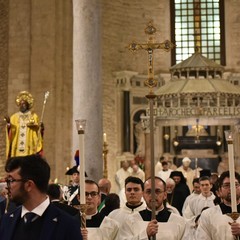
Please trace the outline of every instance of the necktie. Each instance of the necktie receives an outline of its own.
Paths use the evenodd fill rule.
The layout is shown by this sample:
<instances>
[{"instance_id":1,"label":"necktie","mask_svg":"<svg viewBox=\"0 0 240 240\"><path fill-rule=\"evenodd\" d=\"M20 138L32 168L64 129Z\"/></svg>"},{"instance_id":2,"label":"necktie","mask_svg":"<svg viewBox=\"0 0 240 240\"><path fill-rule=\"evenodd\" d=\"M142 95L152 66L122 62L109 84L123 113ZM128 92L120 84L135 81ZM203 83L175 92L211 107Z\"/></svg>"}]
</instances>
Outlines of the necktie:
<instances>
[{"instance_id":1,"label":"necktie","mask_svg":"<svg viewBox=\"0 0 240 240\"><path fill-rule=\"evenodd\" d=\"M25 219L25 223L28 224L32 222L34 222L32 221L36 219L34 219L37 215L35 213L29 212L24 215Z\"/></svg>"}]
</instances>

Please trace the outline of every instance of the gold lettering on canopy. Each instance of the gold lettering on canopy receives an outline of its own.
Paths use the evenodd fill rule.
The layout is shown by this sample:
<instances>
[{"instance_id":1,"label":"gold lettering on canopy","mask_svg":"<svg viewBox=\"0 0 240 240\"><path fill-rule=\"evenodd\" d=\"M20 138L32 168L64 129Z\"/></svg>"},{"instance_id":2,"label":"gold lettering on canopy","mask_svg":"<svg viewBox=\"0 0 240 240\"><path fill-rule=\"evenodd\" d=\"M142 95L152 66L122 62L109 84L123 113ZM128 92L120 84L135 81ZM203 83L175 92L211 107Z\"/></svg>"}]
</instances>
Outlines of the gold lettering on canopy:
<instances>
[{"instance_id":1,"label":"gold lettering on canopy","mask_svg":"<svg viewBox=\"0 0 240 240\"><path fill-rule=\"evenodd\" d=\"M189 108L183 107L176 108L172 107L168 108L164 107L158 107L157 113L157 117L162 117L160 118L169 117L176 117L181 118L201 116L206 117L225 117L229 116L230 117L239 116L240 114L240 107L203 107L201 108L201 112L199 112L199 109L195 108L187 107Z\"/></svg>"}]
</instances>

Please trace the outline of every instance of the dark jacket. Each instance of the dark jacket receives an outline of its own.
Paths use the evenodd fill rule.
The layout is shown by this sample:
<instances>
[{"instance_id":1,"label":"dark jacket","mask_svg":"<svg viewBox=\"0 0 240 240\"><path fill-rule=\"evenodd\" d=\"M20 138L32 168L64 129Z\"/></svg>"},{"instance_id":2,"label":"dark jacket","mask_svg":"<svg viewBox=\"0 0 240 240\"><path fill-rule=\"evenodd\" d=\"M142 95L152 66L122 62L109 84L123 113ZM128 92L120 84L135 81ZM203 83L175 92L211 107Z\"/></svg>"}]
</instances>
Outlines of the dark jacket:
<instances>
[{"instance_id":1,"label":"dark jacket","mask_svg":"<svg viewBox=\"0 0 240 240\"><path fill-rule=\"evenodd\" d=\"M52 204L50 204L46 210L44 214L43 226L40 233L39 240L83 240L81 235L78 221ZM17 223L21 216L21 207L18 207L16 210L3 216L1 220L0 227L0 240L11 240L16 227L16 223Z\"/></svg>"}]
</instances>

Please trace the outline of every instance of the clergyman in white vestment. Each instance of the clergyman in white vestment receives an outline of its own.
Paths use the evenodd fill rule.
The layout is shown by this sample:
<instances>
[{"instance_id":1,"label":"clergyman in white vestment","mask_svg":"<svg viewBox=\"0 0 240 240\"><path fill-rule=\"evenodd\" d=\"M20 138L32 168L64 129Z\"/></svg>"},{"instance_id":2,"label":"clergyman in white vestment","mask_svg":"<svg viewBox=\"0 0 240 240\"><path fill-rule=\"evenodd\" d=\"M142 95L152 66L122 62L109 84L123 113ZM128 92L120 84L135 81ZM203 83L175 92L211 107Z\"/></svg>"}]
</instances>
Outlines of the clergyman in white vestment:
<instances>
[{"instance_id":1,"label":"clergyman in white vestment","mask_svg":"<svg viewBox=\"0 0 240 240\"><path fill-rule=\"evenodd\" d=\"M235 236L240 236L240 217L233 224L233 220L227 214L232 212L231 206L231 202L230 183L229 171L227 171L222 173L219 179L219 193L223 201L219 205L209 208L202 212L199 222L199 225L196 231L196 240L232 240L236 239ZM240 212L240 175L237 173L235 173L235 183L237 199L237 210L239 214Z\"/></svg>"},{"instance_id":2,"label":"clergyman in white vestment","mask_svg":"<svg viewBox=\"0 0 240 240\"><path fill-rule=\"evenodd\" d=\"M185 220L180 216L170 211L165 207L163 203L167 196L166 189L166 185L164 181L158 177L155 177L155 190L156 212L156 220L151 220L152 199L151 194L151 179L146 180L144 187L144 194L143 192L144 199L147 205L147 209L137 212L132 215L124 222L122 226L119 230L119 234L118 240L147 240L151 237L155 235L157 240L179 240L183 238L185 227Z\"/></svg>"}]
</instances>

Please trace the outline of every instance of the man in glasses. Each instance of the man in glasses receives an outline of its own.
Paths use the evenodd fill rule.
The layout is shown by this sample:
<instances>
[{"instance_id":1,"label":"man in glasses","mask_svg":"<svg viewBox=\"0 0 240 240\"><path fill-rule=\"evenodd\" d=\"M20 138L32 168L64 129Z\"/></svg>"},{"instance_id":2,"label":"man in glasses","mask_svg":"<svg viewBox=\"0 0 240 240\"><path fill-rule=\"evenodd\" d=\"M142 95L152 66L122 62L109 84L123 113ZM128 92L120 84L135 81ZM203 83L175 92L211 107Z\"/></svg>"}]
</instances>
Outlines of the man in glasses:
<instances>
[{"instance_id":1,"label":"man in glasses","mask_svg":"<svg viewBox=\"0 0 240 240\"><path fill-rule=\"evenodd\" d=\"M119 239L129 240L132 239L138 239L147 240L156 235L156 239L167 240L181 240L184 233L185 227L185 220L180 216L172 212L166 207L164 203L167 195L166 190L166 185L164 181L159 177L155 177L155 196L153 200L152 197L151 178L147 179L144 184L144 189L143 196L145 200L147 205L147 209L140 211L128 217L130 218L124 222L119 232ZM156 219L151 220L152 211L152 204L155 204L156 210Z\"/></svg>"},{"instance_id":2,"label":"man in glasses","mask_svg":"<svg viewBox=\"0 0 240 240\"><path fill-rule=\"evenodd\" d=\"M106 239L110 240L115 238L116 235L118 230L118 226L116 222L113 220L109 218L98 212L98 206L100 203L101 198L100 197L98 184L95 181L88 179L86 180L85 181L85 186L86 208L86 230L85 228L81 228L83 239Z\"/></svg>"},{"instance_id":3,"label":"man in glasses","mask_svg":"<svg viewBox=\"0 0 240 240\"><path fill-rule=\"evenodd\" d=\"M221 197L222 201L220 204L210 208L202 212L199 223L196 233L196 239L201 240L206 240L217 239L221 240L230 239L237 239L240 235L240 219L238 215L236 222L233 222L232 218L228 215L232 212L231 205L230 176L229 171L224 171L219 178L219 193ZM237 212L240 213L240 175L237 173L235 173L236 203L237 201Z\"/></svg>"},{"instance_id":4,"label":"man in glasses","mask_svg":"<svg viewBox=\"0 0 240 240\"><path fill-rule=\"evenodd\" d=\"M100 199L99 188L98 184L95 181L88 179L86 180L85 181L85 187L86 207L87 205L86 212L87 218L86 222L86 226L89 227L99 227L104 217L105 216L100 213L99 213L97 208L100 203Z\"/></svg>"},{"instance_id":5,"label":"man in glasses","mask_svg":"<svg viewBox=\"0 0 240 240\"><path fill-rule=\"evenodd\" d=\"M6 181L8 190L9 198L21 206L16 209L16 210L7 214L2 217L0 228L0 239L9 240L69 240L82 239L79 227L79 223L70 216L66 214L50 203L47 193L48 184L50 176L50 168L48 164L40 155L35 154L26 156L9 158L5 166L5 169L7 173Z\"/></svg>"}]
</instances>

